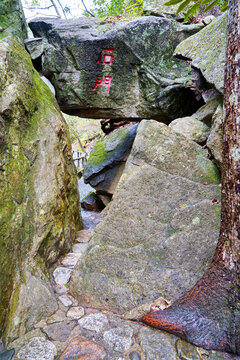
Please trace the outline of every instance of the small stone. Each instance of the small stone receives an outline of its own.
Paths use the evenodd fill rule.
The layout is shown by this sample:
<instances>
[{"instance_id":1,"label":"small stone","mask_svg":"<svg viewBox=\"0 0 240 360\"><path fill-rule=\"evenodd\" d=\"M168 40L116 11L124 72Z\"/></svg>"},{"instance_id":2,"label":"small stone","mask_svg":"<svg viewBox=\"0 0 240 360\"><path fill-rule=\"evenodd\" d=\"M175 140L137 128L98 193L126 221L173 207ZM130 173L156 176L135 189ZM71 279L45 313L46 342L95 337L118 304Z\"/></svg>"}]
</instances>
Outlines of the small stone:
<instances>
[{"instance_id":1,"label":"small stone","mask_svg":"<svg viewBox=\"0 0 240 360\"><path fill-rule=\"evenodd\" d=\"M80 307L72 307L67 313L67 317L71 318L72 319L77 320L84 316L85 311L84 308L79 306Z\"/></svg>"},{"instance_id":2,"label":"small stone","mask_svg":"<svg viewBox=\"0 0 240 360\"><path fill-rule=\"evenodd\" d=\"M77 233L75 241L79 243L86 243L88 242L91 235L92 231L88 230L82 230Z\"/></svg>"},{"instance_id":3,"label":"small stone","mask_svg":"<svg viewBox=\"0 0 240 360\"><path fill-rule=\"evenodd\" d=\"M107 316L101 313L97 313L95 314L91 314L82 318L78 321L78 324L83 328L91 331L95 331L98 332L103 329L106 324L107 326L108 320Z\"/></svg>"},{"instance_id":4,"label":"small stone","mask_svg":"<svg viewBox=\"0 0 240 360\"><path fill-rule=\"evenodd\" d=\"M75 253L79 253L77 254L83 255L87 249L88 245L87 243L77 243L79 244L74 244L72 250Z\"/></svg>"},{"instance_id":5,"label":"small stone","mask_svg":"<svg viewBox=\"0 0 240 360\"><path fill-rule=\"evenodd\" d=\"M59 310L49 318L47 320L47 325L48 325L66 320L66 316L64 312L65 311Z\"/></svg>"},{"instance_id":6,"label":"small stone","mask_svg":"<svg viewBox=\"0 0 240 360\"><path fill-rule=\"evenodd\" d=\"M67 267L70 268L74 268L77 263L78 260L80 256L80 254L76 253L68 253L63 259L61 263L62 265Z\"/></svg>"},{"instance_id":7,"label":"small stone","mask_svg":"<svg viewBox=\"0 0 240 360\"><path fill-rule=\"evenodd\" d=\"M121 352L128 350L131 346L132 342L133 330L131 327L127 326L124 326L116 328L104 332L103 337L104 339L109 345L113 350Z\"/></svg>"},{"instance_id":8,"label":"small stone","mask_svg":"<svg viewBox=\"0 0 240 360\"><path fill-rule=\"evenodd\" d=\"M68 283L70 279L72 273L72 269L67 268L63 267L59 267L54 270L53 274L55 282L60 285L64 285Z\"/></svg>"},{"instance_id":9,"label":"small stone","mask_svg":"<svg viewBox=\"0 0 240 360\"><path fill-rule=\"evenodd\" d=\"M16 359L21 360L54 360L54 358L57 354L56 348L54 344L53 343L49 341L44 339L44 338L35 337L30 340L30 342L19 351L16 357Z\"/></svg>"},{"instance_id":10,"label":"small stone","mask_svg":"<svg viewBox=\"0 0 240 360\"><path fill-rule=\"evenodd\" d=\"M159 310L163 310L167 308L172 305L172 302L167 300L162 297L160 297L154 301L151 305L151 311Z\"/></svg>"},{"instance_id":11,"label":"small stone","mask_svg":"<svg viewBox=\"0 0 240 360\"><path fill-rule=\"evenodd\" d=\"M74 321L65 321L57 323L44 327L43 330L51 340L56 341L63 342L67 341L73 329L76 327L77 323Z\"/></svg>"},{"instance_id":12,"label":"small stone","mask_svg":"<svg viewBox=\"0 0 240 360\"><path fill-rule=\"evenodd\" d=\"M143 304L128 311L124 313L124 318L128 320L138 320L148 313L151 309L151 303L146 303L148 304Z\"/></svg>"},{"instance_id":13,"label":"small stone","mask_svg":"<svg viewBox=\"0 0 240 360\"><path fill-rule=\"evenodd\" d=\"M61 356L59 360L104 360L107 354L104 348L101 346L91 341L86 340L79 337L76 337L71 341Z\"/></svg>"},{"instance_id":14,"label":"small stone","mask_svg":"<svg viewBox=\"0 0 240 360\"><path fill-rule=\"evenodd\" d=\"M60 296L59 295L59 299L64 306L67 307L72 306L72 302L73 303L71 299L65 294Z\"/></svg>"}]
</instances>

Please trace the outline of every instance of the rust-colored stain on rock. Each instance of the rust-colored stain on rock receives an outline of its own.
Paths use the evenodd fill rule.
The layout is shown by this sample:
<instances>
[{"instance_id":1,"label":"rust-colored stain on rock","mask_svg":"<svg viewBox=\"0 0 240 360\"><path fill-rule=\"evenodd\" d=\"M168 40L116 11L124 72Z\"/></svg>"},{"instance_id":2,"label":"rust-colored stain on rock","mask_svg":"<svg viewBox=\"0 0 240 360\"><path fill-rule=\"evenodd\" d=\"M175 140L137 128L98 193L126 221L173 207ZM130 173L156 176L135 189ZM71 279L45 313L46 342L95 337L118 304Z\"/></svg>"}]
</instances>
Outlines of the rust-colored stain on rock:
<instances>
[{"instance_id":1,"label":"rust-colored stain on rock","mask_svg":"<svg viewBox=\"0 0 240 360\"><path fill-rule=\"evenodd\" d=\"M71 340L64 352L61 356L59 360L104 360L107 354L106 353L105 349L101 346L95 343L79 337L75 337L75 338Z\"/></svg>"}]
</instances>

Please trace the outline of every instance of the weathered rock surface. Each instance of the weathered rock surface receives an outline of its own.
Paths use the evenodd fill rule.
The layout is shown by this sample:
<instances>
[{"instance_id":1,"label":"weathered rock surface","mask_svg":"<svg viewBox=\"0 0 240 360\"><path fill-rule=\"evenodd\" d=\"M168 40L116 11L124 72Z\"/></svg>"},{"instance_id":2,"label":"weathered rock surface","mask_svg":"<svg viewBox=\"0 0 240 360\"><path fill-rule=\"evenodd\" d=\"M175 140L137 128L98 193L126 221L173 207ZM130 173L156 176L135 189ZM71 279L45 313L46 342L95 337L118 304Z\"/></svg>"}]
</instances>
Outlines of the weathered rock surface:
<instances>
[{"instance_id":1,"label":"weathered rock surface","mask_svg":"<svg viewBox=\"0 0 240 360\"><path fill-rule=\"evenodd\" d=\"M97 23L97 20L86 18L73 19L69 20L43 18L35 19L28 24L36 37L44 37L44 42L37 41L32 54L35 58L37 44L41 48L39 53L44 52L42 56L42 73L50 79L56 90L56 96L62 110L68 113L93 118L122 119L149 119L153 118L163 121L167 121L191 114L197 106L194 94L191 89L192 80L191 69L186 62L173 58L172 54L176 46L189 35L196 32L199 28L182 25L173 20L157 17L147 16L128 21L121 21L114 25L110 23Z\"/></svg>"},{"instance_id":2,"label":"weathered rock surface","mask_svg":"<svg viewBox=\"0 0 240 360\"><path fill-rule=\"evenodd\" d=\"M178 7L178 5L167 6L163 5L168 1L164 0L145 0L143 3L143 14L146 15L151 15L168 17L175 18L179 20L184 19L186 11L186 10L181 12L178 14L176 14ZM203 27L203 24L201 24L201 27Z\"/></svg>"},{"instance_id":3,"label":"weathered rock surface","mask_svg":"<svg viewBox=\"0 0 240 360\"><path fill-rule=\"evenodd\" d=\"M210 133L210 127L198 120L193 117L184 117L186 118L182 118L176 119L169 124L169 127L175 131L187 137L187 138L196 142L199 144L204 144L206 141Z\"/></svg>"},{"instance_id":4,"label":"weathered rock surface","mask_svg":"<svg viewBox=\"0 0 240 360\"><path fill-rule=\"evenodd\" d=\"M222 104L223 102L223 97L221 96L218 97L213 99L208 102L198 109L192 116L194 118L205 123L210 126L211 126L213 116L218 106Z\"/></svg>"},{"instance_id":5,"label":"weathered rock surface","mask_svg":"<svg viewBox=\"0 0 240 360\"><path fill-rule=\"evenodd\" d=\"M136 135L138 124L134 124L121 128L117 129L109 134L97 140L94 148L91 152L84 171L84 179L85 183L88 183L100 193L112 196L116 188L118 182L123 172L126 162L127 157L131 148Z\"/></svg>"},{"instance_id":6,"label":"weathered rock surface","mask_svg":"<svg viewBox=\"0 0 240 360\"><path fill-rule=\"evenodd\" d=\"M219 199L220 194L218 170L207 157L200 146L165 126L154 121L142 121L139 126L137 135L131 153L107 214L94 231L90 241L88 250L74 270L70 284L70 290L78 299L87 304L92 304L121 313L144 302L149 302L161 296L168 300L173 300L190 288L206 269L216 245L219 229L219 205L212 203L212 199Z\"/></svg>"},{"instance_id":7,"label":"weathered rock surface","mask_svg":"<svg viewBox=\"0 0 240 360\"><path fill-rule=\"evenodd\" d=\"M27 36L27 29L24 16L22 9L22 5L20 0L6 0L0 2L0 38L2 38L2 34L4 31L5 35L12 35L17 39L21 41L23 41Z\"/></svg>"},{"instance_id":8,"label":"weathered rock surface","mask_svg":"<svg viewBox=\"0 0 240 360\"><path fill-rule=\"evenodd\" d=\"M33 68L30 57L20 43L8 36L11 32L11 25L20 10L18 1L6 1L1 3L0 8L10 9L8 26L6 32L1 32L0 55L0 163L0 207L0 289L4 289L0 294L0 333L2 330L6 315L8 313L4 335L6 343L23 334L44 316L48 315L56 311L56 303L55 296L50 286L47 268L59 255L69 249L75 236L75 232L80 228L77 188L71 158L71 147L65 123L55 99L47 87ZM11 6L17 4L16 13Z\"/></svg>"},{"instance_id":9,"label":"weathered rock surface","mask_svg":"<svg viewBox=\"0 0 240 360\"><path fill-rule=\"evenodd\" d=\"M16 359L19 360L54 360L55 357L57 353L55 345L51 342L41 337L35 337L31 339L29 343L18 352Z\"/></svg>"},{"instance_id":10,"label":"weathered rock surface","mask_svg":"<svg viewBox=\"0 0 240 360\"><path fill-rule=\"evenodd\" d=\"M212 121L212 125L210 135L207 141L207 145L211 152L218 166L221 168L222 160L222 148L223 128L224 112L222 107L223 106L219 105L214 114Z\"/></svg>"},{"instance_id":11,"label":"weathered rock surface","mask_svg":"<svg viewBox=\"0 0 240 360\"><path fill-rule=\"evenodd\" d=\"M174 54L179 57L192 60L192 66L200 70L206 81L222 94L224 90L224 65L225 59L226 37L227 19L228 15L226 11L221 17L217 18L205 28L196 34L190 37L178 45L175 50Z\"/></svg>"}]
</instances>

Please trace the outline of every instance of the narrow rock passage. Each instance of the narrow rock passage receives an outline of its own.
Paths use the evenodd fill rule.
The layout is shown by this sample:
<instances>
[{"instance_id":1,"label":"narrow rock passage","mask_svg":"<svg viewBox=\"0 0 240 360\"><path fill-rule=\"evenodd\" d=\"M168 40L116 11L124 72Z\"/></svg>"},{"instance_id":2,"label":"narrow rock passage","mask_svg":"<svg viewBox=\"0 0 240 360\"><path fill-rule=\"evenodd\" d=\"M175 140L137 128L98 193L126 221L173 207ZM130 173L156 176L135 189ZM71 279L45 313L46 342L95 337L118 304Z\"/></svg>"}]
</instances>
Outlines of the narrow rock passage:
<instances>
[{"instance_id":1,"label":"narrow rock passage","mask_svg":"<svg viewBox=\"0 0 240 360\"><path fill-rule=\"evenodd\" d=\"M68 286L72 272L77 263L84 255L87 250L93 229L101 219L101 214L83 210L82 213L84 229L78 232L71 251L62 258L52 272L53 278L52 284L58 301L58 309L52 316L43 319L26 334L22 336L9 345L8 349L15 349L15 357L13 357L14 350L0 352L0 360L83 360L201 360L206 359L211 360L236 360L240 358L225 353L211 352L196 347L170 334L151 328L139 323L127 320L122 316L114 314L108 311L101 311L95 308L82 307L80 303L69 294Z\"/></svg>"}]
</instances>

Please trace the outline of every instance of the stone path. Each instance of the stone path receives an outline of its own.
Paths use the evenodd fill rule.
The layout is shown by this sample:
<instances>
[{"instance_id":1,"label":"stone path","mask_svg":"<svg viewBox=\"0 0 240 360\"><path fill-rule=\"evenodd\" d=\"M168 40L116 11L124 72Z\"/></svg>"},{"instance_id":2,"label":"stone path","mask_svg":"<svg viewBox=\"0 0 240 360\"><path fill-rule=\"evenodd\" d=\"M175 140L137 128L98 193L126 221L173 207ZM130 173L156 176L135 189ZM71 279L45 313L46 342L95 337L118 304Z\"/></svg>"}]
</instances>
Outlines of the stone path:
<instances>
[{"instance_id":1,"label":"stone path","mask_svg":"<svg viewBox=\"0 0 240 360\"><path fill-rule=\"evenodd\" d=\"M91 231L83 230L78 233L71 252L61 259L59 266L52 272L55 282L54 286L58 299L58 311L50 317L39 322L34 329L12 343L10 349L15 348L15 358L12 352L0 353L0 360L8 360L12 359L19 360L100 360L231 360L240 358L225 353L211 352L195 347L172 335L150 328L139 323L127 320L123 317L109 312L91 308L83 308L73 297L68 294L68 284L74 267L87 249Z\"/></svg>"}]
</instances>

